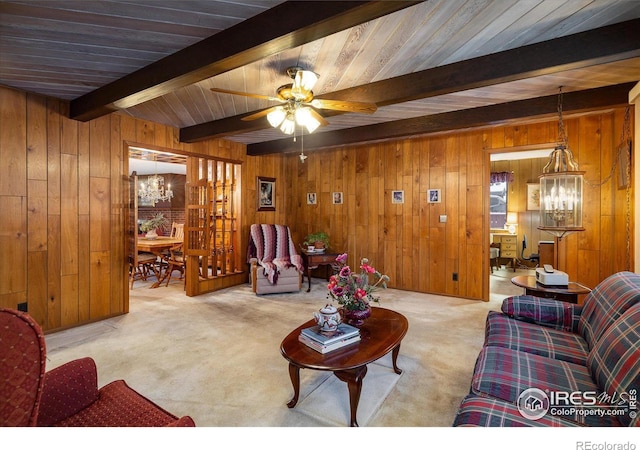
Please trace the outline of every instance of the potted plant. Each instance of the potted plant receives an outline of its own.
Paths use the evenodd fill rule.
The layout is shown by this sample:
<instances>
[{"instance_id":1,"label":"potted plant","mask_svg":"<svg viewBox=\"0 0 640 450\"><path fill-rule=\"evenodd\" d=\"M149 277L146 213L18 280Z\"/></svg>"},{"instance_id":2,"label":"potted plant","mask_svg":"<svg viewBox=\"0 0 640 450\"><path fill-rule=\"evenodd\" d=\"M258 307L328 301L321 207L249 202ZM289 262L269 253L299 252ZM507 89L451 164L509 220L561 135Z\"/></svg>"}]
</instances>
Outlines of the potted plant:
<instances>
[{"instance_id":1,"label":"potted plant","mask_svg":"<svg viewBox=\"0 0 640 450\"><path fill-rule=\"evenodd\" d=\"M159 229L164 229L169 223L162 213L158 213L149 219L144 221L140 226L141 231L146 232L145 237L148 239L154 239L158 237L156 230Z\"/></svg>"},{"instance_id":2,"label":"potted plant","mask_svg":"<svg viewBox=\"0 0 640 450\"><path fill-rule=\"evenodd\" d=\"M311 233L306 236L303 245L306 246L313 246L317 249L328 248L329 246L329 237L327 233L320 231Z\"/></svg>"}]
</instances>

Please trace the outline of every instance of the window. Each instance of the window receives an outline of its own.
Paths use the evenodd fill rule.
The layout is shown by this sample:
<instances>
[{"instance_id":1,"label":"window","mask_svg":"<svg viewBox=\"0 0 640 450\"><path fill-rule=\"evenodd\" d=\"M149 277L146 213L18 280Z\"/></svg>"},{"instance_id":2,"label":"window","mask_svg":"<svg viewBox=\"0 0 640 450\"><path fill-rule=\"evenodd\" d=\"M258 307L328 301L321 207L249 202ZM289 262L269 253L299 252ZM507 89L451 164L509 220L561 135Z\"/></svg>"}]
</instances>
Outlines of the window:
<instances>
[{"instance_id":1,"label":"window","mask_svg":"<svg viewBox=\"0 0 640 450\"><path fill-rule=\"evenodd\" d=\"M497 229L504 229L506 223L507 213L507 203L508 185L507 181L498 181L500 182L491 183L490 188L490 227Z\"/></svg>"}]
</instances>

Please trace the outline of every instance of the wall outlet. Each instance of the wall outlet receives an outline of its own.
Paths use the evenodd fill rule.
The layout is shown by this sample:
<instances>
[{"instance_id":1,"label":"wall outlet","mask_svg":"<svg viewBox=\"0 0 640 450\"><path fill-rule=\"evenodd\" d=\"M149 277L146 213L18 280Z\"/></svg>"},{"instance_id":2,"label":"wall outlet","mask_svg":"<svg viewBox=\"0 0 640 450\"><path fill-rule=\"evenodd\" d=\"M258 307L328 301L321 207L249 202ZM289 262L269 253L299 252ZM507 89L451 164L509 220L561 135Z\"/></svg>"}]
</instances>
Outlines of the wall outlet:
<instances>
[{"instance_id":1,"label":"wall outlet","mask_svg":"<svg viewBox=\"0 0 640 450\"><path fill-rule=\"evenodd\" d=\"M454 281L458 281L458 273L453 273L452 276L452 280Z\"/></svg>"},{"instance_id":2,"label":"wall outlet","mask_svg":"<svg viewBox=\"0 0 640 450\"><path fill-rule=\"evenodd\" d=\"M439 222L442 223L446 223L447 221L447 215L440 215L439 218Z\"/></svg>"}]
</instances>

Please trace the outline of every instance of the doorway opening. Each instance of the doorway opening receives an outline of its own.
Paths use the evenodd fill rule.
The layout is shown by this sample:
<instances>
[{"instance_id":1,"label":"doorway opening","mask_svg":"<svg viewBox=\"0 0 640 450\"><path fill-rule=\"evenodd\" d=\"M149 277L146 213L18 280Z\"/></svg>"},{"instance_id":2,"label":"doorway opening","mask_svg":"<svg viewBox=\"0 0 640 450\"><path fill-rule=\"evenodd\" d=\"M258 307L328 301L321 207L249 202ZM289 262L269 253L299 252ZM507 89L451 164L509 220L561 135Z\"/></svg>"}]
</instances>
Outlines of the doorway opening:
<instances>
[{"instance_id":1,"label":"doorway opening","mask_svg":"<svg viewBox=\"0 0 640 450\"><path fill-rule=\"evenodd\" d=\"M152 149L135 146L128 146L129 202L129 217L127 233L129 237L128 248L129 270L129 290L142 285L146 287L158 287L165 282L169 284L177 269L181 273L174 278L184 282L185 270L177 264L173 266L171 258L182 252L183 236L182 229L184 225L185 209L185 192L187 156L156 149Z\"/></svg>"},{"instance_id":2,"label":"doorway opening","mask_svg":"<svg viewBox=\"0 0 640 450\"><path fill-rule=\"evenodd\" d=\"M509 173L509 180L504 183L494 183L489 186L490 225L487 240L500 246L500 256L497 261L491 260L493 270L489 270L489 294L491 299L502 299L510 295L521 295L525 291L511 283L511 278L520 275L535 275L535 261L525 259L533 253L538 253L539 242L549 238L538 228L539 222L539 211L531 194L538 183L538 178L547 162L552 149L538 146L528 146L519 148L499 149L490 154L490 173ZM527 242L526 248L523 247L523 242Z\"/></svg>"}]
</instances>

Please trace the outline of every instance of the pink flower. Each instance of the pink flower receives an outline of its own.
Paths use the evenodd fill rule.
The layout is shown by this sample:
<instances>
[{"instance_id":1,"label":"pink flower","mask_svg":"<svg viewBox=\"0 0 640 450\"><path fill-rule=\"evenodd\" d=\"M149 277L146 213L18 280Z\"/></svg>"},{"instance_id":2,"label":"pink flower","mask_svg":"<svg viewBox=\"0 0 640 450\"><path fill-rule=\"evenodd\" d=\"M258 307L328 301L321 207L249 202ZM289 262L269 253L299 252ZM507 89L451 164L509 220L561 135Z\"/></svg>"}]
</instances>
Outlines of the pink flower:
<instances>
[{"instance_id":1,"label":"pink flower","mask_svg":"<svg viewBox=\"0 0 640 450\"><path fill-rule=\"evenodd\" d=\"M362 270L368 273L375 273L376 269L371 266L365 263L361 267Z\"/></svg>"},{"instance_id":2,"label":"pink flower","mask_svg":"<svg viewBox=\"0 0 640 450\"><path fill-rule=\"evenodd\" d=\"M340 274L339 272L340 277L346 278L350 276L351 272L350 268L349 266L345 266L340 270Z\"/></svg>"},{"instance_id":3,"label":"pink flower","mask_svg":"<svg viewBox=\"0 0 640 450\"><path fill-rule=\"evenodd\" d=\"M336 257L336 262L340 263L341 264L345 264L347 260L347 253L344 253Z\"/></svg>"},{"instance_id":4,"label":"pink flower","mask_svg":"<svg viewBox=\"0 0 640 450\"><path fill-rule=\"evenodd\" d=\"M367 292L363 289L359 288L357 289L356 290L354 296L358 299L363 299L365 296L366 298Z\"/></svg>"},{"instance_id":5,"label":"pink flower","mask_svg":"<svg viewBox=\"0 0 640 450\"><path fill-rule=\"evenodd\" d=\"M333 288L332 293L337 297L339 297L343 295L344 294L344 290L343 287L339 286L337 286Z\"/></svg>"}]
</instances>

